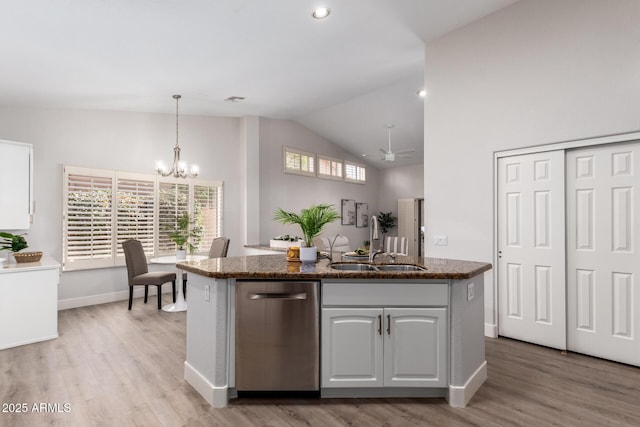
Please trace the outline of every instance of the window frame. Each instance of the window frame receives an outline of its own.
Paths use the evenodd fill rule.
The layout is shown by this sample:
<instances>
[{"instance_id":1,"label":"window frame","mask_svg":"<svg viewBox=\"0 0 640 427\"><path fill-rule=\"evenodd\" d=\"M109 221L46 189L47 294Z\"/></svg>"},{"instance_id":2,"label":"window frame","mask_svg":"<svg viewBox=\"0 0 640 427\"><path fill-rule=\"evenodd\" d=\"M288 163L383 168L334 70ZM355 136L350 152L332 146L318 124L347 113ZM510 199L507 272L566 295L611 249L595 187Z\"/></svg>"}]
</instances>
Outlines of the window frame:
<instances>
[{"instance_id":1,"label":"window frame","mask_svg":"<svg viewBox=\"0 0 640 427\"><path fill-rule=\"evenodd\" d=\"M160 252L159 244L160 234L159 214L160 204L160 187L163 183L188 185L187 211L192 218L196 201L194 195L195 186L215 188L214 199L215 211L214 232L206 234L215 237L223 235L223 226L224 222L223 213L224 189L223 182L218 180L206 180L189 178L185 179L170 177L162 177L156 174L146 174L89 168L64 165L63 170L62 220L62 249L63 257L62 261L63 271L71 271L113 267L125 265L124 254L118 249L118 243L122 235L122 229L127 227L119 227L118 214L121 208L119 185L120 180L137 181L149 183L153 181L153 220L152 233L153 247L152 251L144 250L148 258L166 255L170 252ZM111 250L108 256L100 258L90 257L84 260L70 259L69 248L69 227L70 211L75 205L69 205L69 183L70 175L78 175L90 178L111 179L110 192L110 230ZM198 252L203 253L208 252L204 242L200 245Z\"/></svg>"},{"instance_id":2,"label":"window frame","mask_svg":"<svg viewBox=\"0 0 640 427\"><path fill-rule=\"evenodd\" d=\"M283 154L283 169L284 173L288 174L292 174L305 176L316 177L317 165L316 158L316 154L286 146L283 146L282 152ZM300 169L290 168L287 165L287 154L292 154L301 156L306 156L311 163L313 170L302 170L302 157L300 160Z\"/></svg>"},{"instance_id":3,"label":"window frame","mask_svg":"<svg viewBox=\"0 0 640 427\"><path fill-rule=\"evenodd\" d=\"M367 173L367 169L366 165L359 163L351 161L345 160L344 165L344 178L345 182L355 183L360 184L366 184L367 180L366 181ZM347 174L347 170L348 166L352 166L356 168L356 178L349 178ZM359 170L361 170L364 177L362 178L359 177Z\"/></svg>"},{"instance_id":4,"label":"window frame","mask_svg":"<svg viewBox=\"0 0 640 427\"><path fill-rule=\"evenodd\" d=\"M337 158L319 154L317 154L317 177L323 179L335 180L340 181L344 181L344 166L345 160ZM321 165L320 167L322 161L327 161L331 163L330 169L332 173L333 172L333 163L338 163L339 167L340 175L334 175L334 173L326 174L321 172Z\"/></svg>"}]
</instances>

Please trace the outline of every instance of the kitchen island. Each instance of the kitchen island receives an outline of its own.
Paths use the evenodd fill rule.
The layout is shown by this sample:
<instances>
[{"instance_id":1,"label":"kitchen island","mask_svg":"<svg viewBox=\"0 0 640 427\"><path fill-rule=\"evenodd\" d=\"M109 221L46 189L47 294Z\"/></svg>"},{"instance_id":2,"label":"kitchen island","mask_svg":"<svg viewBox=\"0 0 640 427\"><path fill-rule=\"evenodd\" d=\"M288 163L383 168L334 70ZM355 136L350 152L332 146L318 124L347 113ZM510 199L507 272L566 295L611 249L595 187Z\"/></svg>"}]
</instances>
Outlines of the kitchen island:
<instances>
[{"instance_id":1,"label":"kitchen island","mask_svg":"<svg viewBox=\"0 0 640 427\"><path fill-rule=\"evenodd\" d=\"M311 265L287 262L284 254L240 257L219 258L177 264L179 268L192 273L189 281L185 373L185 379L214 407L225 407L229 399L236 397L236 282L251 281L263 284L266 290L273 281L317 281L321 286L320 313L322 327L320 337L320 397L445 397L451 406L464 407L487 377L484 343L483 273L491 268L490 263L428 258L398 257L396 264L409 264L422 267L422 271L355 271L334 269L326 258ZM376 263L392 260L379 257Z\"/></svg>"}]
</instances>

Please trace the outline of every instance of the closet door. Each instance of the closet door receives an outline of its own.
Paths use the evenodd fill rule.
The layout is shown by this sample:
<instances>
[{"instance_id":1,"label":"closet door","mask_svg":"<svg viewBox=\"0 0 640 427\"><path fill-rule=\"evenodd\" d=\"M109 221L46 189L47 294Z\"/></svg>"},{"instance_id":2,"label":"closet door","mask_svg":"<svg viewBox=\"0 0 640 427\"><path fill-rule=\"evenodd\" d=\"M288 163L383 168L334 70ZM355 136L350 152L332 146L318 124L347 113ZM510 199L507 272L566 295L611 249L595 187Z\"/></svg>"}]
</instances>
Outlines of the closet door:
<instances>
[{"instance_id":1,"label":"closet door","mask_svg":"<svg viewBox=\"0 0 640 427\"><path fill-rule=\"evenodd\" d=\"M566 349L565 270L564 150L500 158L498 160L498 278L499 334L505 336L560 349Z\"/></svg>"},{"instance_id":2,"label":"closet door","mask_svg":"<svg viewBox=\"0 0 640 427\"><path fill-rule=\"evenodd\" d=\"M569 350L640 366L640 250L640 142L629 144L617 144L575 150L567 153L567 226L568 342Z\"/></svg>"}]
</instances>

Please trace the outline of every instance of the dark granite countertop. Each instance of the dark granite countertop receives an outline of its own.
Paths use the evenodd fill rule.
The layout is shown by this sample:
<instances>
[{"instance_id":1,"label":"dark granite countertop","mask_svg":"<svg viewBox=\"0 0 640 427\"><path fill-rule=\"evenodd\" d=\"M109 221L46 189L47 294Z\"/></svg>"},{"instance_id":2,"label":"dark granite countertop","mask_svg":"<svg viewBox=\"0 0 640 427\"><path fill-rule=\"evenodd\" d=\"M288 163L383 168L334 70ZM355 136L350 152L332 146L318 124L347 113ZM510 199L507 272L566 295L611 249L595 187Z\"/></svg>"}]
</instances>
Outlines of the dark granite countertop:
<instances>
[{"instance_id":1,"label":"dark granite countertop","mask_svg":"<svg viewBox=\"0 0 640 427\"><path fill-rule=\"evenodd\" d=\"M281 254L204 259L200 261L183 262L176 265L179 269L213 278L260 279L329 279L340 278L347 279L351 278L390 279L468 279L493 268L490 263L447 259L408 257L401 256L397 257L396 264L412 264L424 267L427 271L412 272L364 271L345 271L335 270L330 267L328 259L320 259L316 264L302 264L298 262L287 262L285 253ZM391 260L379 255L376 259L376 264L385 263Z\"/></svg>"}]
</instances>

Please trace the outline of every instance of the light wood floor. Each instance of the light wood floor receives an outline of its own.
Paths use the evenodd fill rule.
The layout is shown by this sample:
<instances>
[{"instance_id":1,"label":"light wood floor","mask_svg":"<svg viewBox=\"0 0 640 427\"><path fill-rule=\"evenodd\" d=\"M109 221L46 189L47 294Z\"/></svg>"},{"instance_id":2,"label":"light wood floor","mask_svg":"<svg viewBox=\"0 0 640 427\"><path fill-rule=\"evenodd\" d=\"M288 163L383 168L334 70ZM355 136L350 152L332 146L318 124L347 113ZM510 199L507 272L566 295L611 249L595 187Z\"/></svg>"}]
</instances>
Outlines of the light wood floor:
<instances>
[{"instance_id":1,"label":"light wood floor","mask_svg":"<svg viewBox=\"0 0 640 427\"><path fill-rule=\"evenodd\" d=\"M506 339L487 339L488 379L465 409L453 409L442 399L237 399L224 409L213 409L183 380L183 362L185 358L185 313L165 313L155 309L153 301L145 306L139 298L129 313L126 301L59 312L60 339L0 351L0 403L5 404L27 403L29 413L0 413L0 426L31 426L50 425L83 426L99 425L110 426L377 426L599 426L616 425L640 426L640 369L571 353L565 356L554 350ZM70 412L38 413L31 412L33 404L57 404L62 412L65 403L70 405Z\"/></svg>"}]
</instances>

